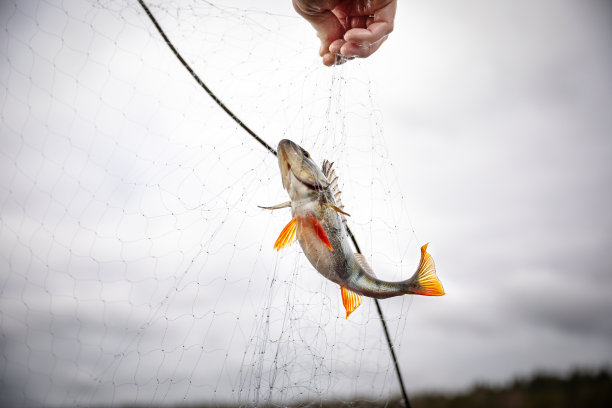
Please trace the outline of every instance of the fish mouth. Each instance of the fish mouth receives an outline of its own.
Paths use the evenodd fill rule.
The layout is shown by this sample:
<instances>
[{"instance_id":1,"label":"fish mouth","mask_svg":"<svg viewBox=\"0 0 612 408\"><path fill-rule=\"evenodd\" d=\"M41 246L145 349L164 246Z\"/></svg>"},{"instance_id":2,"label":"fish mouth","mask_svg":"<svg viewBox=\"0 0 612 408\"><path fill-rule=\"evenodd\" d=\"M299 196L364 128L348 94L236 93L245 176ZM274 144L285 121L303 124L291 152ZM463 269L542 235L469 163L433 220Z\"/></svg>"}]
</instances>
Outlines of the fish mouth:
<instances>
[{"instance_id":1,"label":"fish mouth","mask_svg":"<svg viewBox=\"0 0 612 408\"><path fill-rule=\"evenodd\" d=\"M306 187L315 190L321 190L328 187L328 183L318 168L311 159L307 151L289 139L284 139L279 142L277 150L278 160L282 178L283 186L288 191L291 183L291 175Z\"/></svg>"}]
</instances>

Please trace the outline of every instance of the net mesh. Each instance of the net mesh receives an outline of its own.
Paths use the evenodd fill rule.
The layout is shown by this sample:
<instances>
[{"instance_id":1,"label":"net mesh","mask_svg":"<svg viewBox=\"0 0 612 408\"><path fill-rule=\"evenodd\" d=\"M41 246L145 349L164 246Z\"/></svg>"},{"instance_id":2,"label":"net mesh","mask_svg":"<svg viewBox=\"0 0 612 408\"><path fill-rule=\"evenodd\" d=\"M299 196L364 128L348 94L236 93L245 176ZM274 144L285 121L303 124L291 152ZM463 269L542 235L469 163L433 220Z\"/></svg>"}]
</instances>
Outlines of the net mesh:
<instances>
[{"instance_id":1,"label":"net mesh","mask_svg":"<svg viewBox=\"0 0 612 408\"><path fill-rule=\"evenodd\" d=\"M2 26L0 184L0 387L6 401L30 405L94 405L200 403L228 403L248 405L303 403L359 398L378 402L398 397L399 389L376 309L369 299L346 321L338 287L316 273L296 245L277 253L271 247L290 217L288 209L269 212L256 207L286 201L276 159L254 141L202 91L175 58L136 2L36 1L2 2ZM244 2L158 1L149 5L170 38L194 69L233 112L272 145L287 137L308 149L319 165L325 158L335 162L351 227L378 276L388 280L406 279L418 264L418 248L383 136L382 123L366 68L356 61L329 70L311 55L316 39L307 25L286 5L263 1L245 8ZM384 308L395 347L402 348L410 298L385 300Z\"/></svg>"}]
</instances>

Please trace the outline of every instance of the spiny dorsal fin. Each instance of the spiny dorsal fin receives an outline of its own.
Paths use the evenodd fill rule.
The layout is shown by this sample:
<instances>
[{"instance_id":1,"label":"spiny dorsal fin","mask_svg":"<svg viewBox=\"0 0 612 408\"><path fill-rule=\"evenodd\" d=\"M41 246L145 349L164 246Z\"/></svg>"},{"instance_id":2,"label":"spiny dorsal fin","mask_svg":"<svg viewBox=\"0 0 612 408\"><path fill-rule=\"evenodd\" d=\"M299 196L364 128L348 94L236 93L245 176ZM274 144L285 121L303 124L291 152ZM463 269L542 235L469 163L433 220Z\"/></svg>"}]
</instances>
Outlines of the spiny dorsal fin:
<instances>
[{"instance_id":1,"label":"spiny dorsal fin","mask_svg":"<svg viewBox=\"0 0 612 408\"><path fill-rule=\"evenodd\" d=\"M376 275L375 274L363 255L359 253L354 253L355 257L360 266L369 274L374 277L376 277Z\"/></svg>"},{"instance_id":2,"label":"spiny dorsal fin","mask_svg":"<svg viewBox=\"0 0 612 408\"><path fill-rule=\"evenodd\" d=\"M322 164L322 170L323 174L327 177L331 168L332 167L334 163L329 161L325 159Z\"/></svg>"},{"instance_id":3,"label":"spiny dorsal fin","mask_svg":"<svg viewBox=\"0 0 612 408\"><path fill-rule=\"evenodd\" d=\"M341 198L341 193L338 186L338 178L335 174L335 170L332 168L334 163L324 159L322 166L322 171L324 175L327 179L329 183L330 192L334 198L336 208L342 210L344 209ZM346 223L346 218L343 216L341 216L342 220Z\"/></svg>"}]
</instances>

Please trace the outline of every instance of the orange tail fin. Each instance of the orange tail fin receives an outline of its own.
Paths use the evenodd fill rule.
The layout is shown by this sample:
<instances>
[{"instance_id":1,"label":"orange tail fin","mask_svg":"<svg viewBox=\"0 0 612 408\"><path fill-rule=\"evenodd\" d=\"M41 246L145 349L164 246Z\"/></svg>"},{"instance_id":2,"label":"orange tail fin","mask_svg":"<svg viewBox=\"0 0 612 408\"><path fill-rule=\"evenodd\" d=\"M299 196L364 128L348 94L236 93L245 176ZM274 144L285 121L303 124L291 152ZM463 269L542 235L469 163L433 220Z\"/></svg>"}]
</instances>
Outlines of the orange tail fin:
<instances>
[{"instance_id":1,"label":"orange tail fin","mask_svg":"<svg viewBox=\"0 0 612 408\"><path fill-rule=\"evenodd\" d=\"M441 283L437 277L434 262L430 254L426 251L428 244L426 244L421 247L421 260L418 268L415 274L416 282L414 282L411 293L429 296L441 296L445 294L444 290Z\"/></svg>"}]
</instances>

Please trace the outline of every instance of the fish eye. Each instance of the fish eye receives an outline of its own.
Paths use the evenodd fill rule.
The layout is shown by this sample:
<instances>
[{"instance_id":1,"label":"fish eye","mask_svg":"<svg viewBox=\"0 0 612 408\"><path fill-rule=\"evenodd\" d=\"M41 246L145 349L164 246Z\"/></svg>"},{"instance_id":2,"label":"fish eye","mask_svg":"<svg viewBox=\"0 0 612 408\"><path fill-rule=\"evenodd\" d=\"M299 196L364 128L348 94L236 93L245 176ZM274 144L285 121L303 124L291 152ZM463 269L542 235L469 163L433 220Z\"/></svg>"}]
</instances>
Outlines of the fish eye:
<instances>
[{"instance_id":1,"label":"fish eye","mask_svg":"<svg viewBox=\"0 0 612 408\"><path fill-rule=\"evenodd\" d=\"M306 158L310 158L310 154L305 150L303 150L303 154Z\"/></svg>"}]
</instances>

